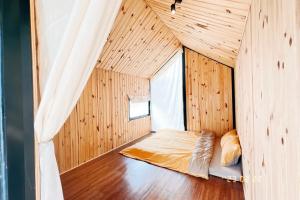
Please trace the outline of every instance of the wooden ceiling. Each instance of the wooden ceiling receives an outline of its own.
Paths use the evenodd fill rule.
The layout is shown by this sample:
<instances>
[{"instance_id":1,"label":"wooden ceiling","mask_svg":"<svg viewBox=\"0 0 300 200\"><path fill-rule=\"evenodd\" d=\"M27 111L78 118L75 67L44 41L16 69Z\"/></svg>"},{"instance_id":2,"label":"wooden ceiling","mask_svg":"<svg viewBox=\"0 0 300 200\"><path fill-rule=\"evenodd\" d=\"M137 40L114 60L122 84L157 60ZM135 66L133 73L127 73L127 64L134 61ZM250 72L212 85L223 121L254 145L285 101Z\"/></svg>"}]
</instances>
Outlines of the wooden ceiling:
<instances>
[{"instance_id":1,"label":"wooden ceiling","mask_svg":"<svg viewBox=\"0 0 300 200\"><path fill-rule=\"evenodd\" d=\"M112 30L106 43L103 51L99 58L97 67L114 71L138 76L148 78L157 72L169 58L175 54L181 45L180 41L175 36L172 32L143 0L123 0L122 4Z\"/></svg>"},{"instance_id":2,"label":"wooden ceiling","mask_svg":"<svg viewBox=\"0 0 300 200\"><path fill-rule=\"evenodd\" d=\"M182 0L182 4L176 4L176 14L172 15L170 11L170 6L175 0L145 0L146 2L167 26L172 29L173 32L182 43L182 44L195 51L222 63L233 67L235 63L241 42L250 6L251 0Z\"/></svg>"}]
</instances>

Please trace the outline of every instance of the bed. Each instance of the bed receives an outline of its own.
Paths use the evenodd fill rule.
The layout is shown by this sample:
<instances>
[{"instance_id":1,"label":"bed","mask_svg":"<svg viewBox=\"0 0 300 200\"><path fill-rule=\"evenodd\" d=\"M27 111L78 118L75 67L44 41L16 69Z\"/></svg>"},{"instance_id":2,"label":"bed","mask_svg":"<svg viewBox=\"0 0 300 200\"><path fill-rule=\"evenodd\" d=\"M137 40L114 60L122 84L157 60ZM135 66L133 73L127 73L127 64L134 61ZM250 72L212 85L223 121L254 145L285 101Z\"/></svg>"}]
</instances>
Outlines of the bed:
<instances>
[{"instance_id":1,"label":"bed","mask_svg":"<svg viewBox=\"0 0 300 200\"><path fill-rule=\"evenodd\" d=\"M143 161L162 167L201 178L207 179L209 178L208 174L232 180L240 180L241 174L240 166L232 168L224 167L221 166L219 161L220 157L220 151L219 139L214 137L213 133L205 131L200 133L196 132L171 130L162 130L145 139L121 151L120 153L125 156Z\"/></svg>"}]
</instances>

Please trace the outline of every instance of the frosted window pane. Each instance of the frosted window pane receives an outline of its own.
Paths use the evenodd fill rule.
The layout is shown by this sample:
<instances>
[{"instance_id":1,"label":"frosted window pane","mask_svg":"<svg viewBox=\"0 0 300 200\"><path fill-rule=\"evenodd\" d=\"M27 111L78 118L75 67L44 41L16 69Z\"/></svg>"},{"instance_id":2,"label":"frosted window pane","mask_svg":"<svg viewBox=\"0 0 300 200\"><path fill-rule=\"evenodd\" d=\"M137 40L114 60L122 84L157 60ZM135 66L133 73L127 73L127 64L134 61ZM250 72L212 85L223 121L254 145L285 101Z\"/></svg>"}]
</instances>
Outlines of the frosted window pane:
<instances>
[{"instance_id":1,"label":"frosted window pane","mask_svg":"<svg viewBox=\"0 0 300 200\"><path fill-rule=\"evenodd\" d=\"M148 101L144 102L131 102L130 100L130 119L135 118L136 118L144 116L149 115L149 103Z\"/></svg>"}]
</instances>

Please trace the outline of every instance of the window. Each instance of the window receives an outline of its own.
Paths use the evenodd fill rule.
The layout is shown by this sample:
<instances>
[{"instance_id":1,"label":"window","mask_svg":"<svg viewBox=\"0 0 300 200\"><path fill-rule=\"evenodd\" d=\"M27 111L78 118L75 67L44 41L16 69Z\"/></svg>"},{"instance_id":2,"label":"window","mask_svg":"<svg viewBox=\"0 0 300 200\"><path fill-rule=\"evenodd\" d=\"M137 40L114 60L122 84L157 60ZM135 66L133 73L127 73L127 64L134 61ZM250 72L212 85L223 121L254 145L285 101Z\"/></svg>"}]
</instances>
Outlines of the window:
<instances>
[{"instance_id":1,"label":"window","mask_svg":"<svg viewBox=\"0 0 300 200\"><path fill-rule=\"evenodd\" d=\"M144 117L150 115L150 101L134 101L130 99L129 102L129 120L132 120Z\"/></svg>"}]
</instances>

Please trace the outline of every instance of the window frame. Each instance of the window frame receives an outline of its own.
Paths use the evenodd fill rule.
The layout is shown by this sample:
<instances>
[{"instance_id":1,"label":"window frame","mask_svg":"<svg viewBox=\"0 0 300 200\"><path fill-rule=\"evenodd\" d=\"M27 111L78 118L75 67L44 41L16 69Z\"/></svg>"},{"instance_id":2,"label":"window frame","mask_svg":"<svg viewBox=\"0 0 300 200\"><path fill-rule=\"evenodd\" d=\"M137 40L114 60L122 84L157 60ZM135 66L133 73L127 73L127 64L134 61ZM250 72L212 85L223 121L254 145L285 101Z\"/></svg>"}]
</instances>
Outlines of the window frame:
<instances>
[{"instance_id":1,"label":"window frame","mask_svg":"<svg viewBox=\"0 0 300 200\"><path fill-rule=\"evenodd\" d=\"M135 117L131 117L130 114L130 107L131 109L130 104L131 99L129 97L128 99L128 117L129 121L131 121L147 117L151 115L151 102L152 101L148 100L144 102L148 102L148 114L144 115L137 116Z\"/></svg>"}]
</instances>

